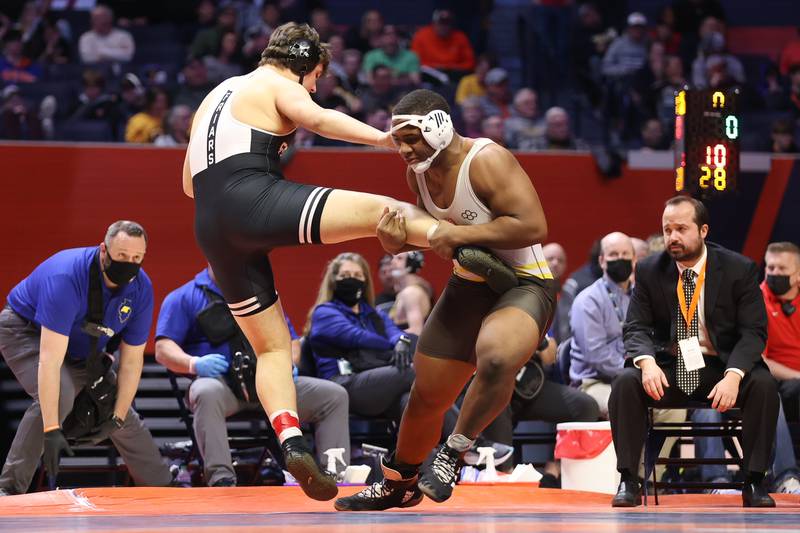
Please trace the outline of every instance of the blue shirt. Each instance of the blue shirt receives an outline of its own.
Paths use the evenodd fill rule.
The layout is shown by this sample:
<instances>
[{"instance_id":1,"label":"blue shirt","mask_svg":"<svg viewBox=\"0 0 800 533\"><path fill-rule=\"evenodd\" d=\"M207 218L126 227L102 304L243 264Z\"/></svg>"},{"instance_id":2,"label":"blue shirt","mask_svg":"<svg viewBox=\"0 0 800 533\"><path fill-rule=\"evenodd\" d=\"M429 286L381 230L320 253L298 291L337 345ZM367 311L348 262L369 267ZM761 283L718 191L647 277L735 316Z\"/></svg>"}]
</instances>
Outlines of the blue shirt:
<instances>
[{"instance_id":1,"label":"blue shirt","mask_svg":"<svg viewBox=\"0 0 800 533\"><path fill-rule=\"evenodd\" d=\"M319 356L318 350L324 350L326 354L339 349L343 352L361 348L381 350L392 350L403 333L386 314L376 310L365 302L360 302L358 314L345 304L336 299L317 306L312 313L311 322L311 329L308 336L317 364L318 376L326 379L339 374L336 358ZM376 312L383 322L386 336L381 335L376 331L370 316Z\"/></svg>"},{"instance_id":2,"label":"blue shirt","mask_svg":"<svg viewBox=\"0 0 800 533\"><path fill-rule=\"evenodd\" d=\"M609 380L615 377L624 367L624 350L622 328L630 301L630 291L625 292L605 275L577 295L572 307L570 323L572 329L570 379L574 382L580 383L583 379L596 379Z\"/></svg>"},{"instance_id":3,"label":"blue shirt","mask_svg":"<svg viewBox=\"0 0 800 533\"><path fill-rule=\"evenodd\" d=\"M37 325L69 337L67 356L75 360L85 360L88 356L91 337L80 330L88 311L89 272L91 261L99 261L99 246L63 250L53 255L37 266L31 274L12 289L7 298L8 305L18 314ZM123 342L135 346L143 344L147 341L152 320L153 308L153 290L151 281L143 269L132 282L113 291L102 282L104 315L103 324L121 334ZM98 350L103 350L109 339L106 335L98 338Z\"/></svg>"},{"instance_id":4,"label":"blue shirt","mask_svg":"<svg viewBox=\"0 0 800 533\"><path fill-rule=\"evenodd\" d=\"M204 269L196 275L194 279L169 293L163 301L158 318L156 332L156 338L168 338L177 344L188 354L196 356L202 356L212 353L221 354L230 360L231 352L228 341L218 345L211 344L196 319L198 313L208 306L209 300L202 288L204 286L222 298L220 289L210 276L208 269ZM292 339L299 338L287 316L287 323Z\"/></svg>"}]
</instances>

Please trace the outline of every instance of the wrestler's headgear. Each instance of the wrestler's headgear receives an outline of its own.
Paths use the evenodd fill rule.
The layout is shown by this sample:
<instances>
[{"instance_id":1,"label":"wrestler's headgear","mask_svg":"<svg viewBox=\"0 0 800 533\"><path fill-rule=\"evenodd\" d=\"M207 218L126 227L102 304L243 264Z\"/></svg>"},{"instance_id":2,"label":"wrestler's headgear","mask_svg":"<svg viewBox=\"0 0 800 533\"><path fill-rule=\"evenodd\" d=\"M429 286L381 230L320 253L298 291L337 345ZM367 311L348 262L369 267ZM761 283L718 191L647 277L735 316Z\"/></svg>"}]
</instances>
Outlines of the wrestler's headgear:
<instances>
[{"instance_id":1,"label":"wrestler's headgear","mask_svg":"<svg viewBox=\"0 0 800 533\"><path fill-rule=\"evenodd\" d=\"M417 173L422 173L429 169L432 163L442 150L446 148L452 142L454 131L452 121L448 113L442 110L434 110L425 115L413 115L409 114L393 115L392 120L402 120L404 121L392 127L391 131L394 132L401 128L408 126L413 126L419 128L423 138L429 146L436 151L424 161L413 164L412 169Z\"/></svg>"},{"instance_id":2,"label":"wrestler's headgear","mask_svg":"<svg viewBox=\"0 0 800 533\"><path fill-rule=\"evenodd\" d=\"M305 75L312 71L320 61L320 50L312 41L305 39L299 39L290 45L286 53L286 57L289 61L290 70L299 75L299 83L302 83Z\"/></svg>"},{"instance_id":3,"label":"wrestler's headgear","mask_svg":"<svg viewBox=\"0 0 800 533\"><path fill-rule=\"evenodd\" d=\"M406 266L409 273L415 273L421 269L425 265L424 255L422 251L409 251L406 256Z\"/></svg>"}]
</instances>

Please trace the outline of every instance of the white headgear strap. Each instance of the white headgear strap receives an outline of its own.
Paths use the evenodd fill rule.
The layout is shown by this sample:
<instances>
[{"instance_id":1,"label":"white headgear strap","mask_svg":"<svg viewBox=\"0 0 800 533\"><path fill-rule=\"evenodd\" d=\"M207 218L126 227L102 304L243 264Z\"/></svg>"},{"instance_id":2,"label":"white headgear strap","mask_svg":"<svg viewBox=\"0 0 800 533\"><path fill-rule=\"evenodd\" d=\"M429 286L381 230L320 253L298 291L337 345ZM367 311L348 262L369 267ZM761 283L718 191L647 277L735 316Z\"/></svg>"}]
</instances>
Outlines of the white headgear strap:
<instances>
[{"instance_id":1,"label":"white headgear strap","mask_svg":"<svg viewBox=\"0 0 800 533\"><path fill-rule=\"evenodd\" d=\"M446 148L453 140L454 130L451 118L445 111L439 110L434 110L425 115L393 115L392 120L404 120L391 128L392 133L403 127L412 126L419 128L423 138L429 146L436 151L426 160L412 165L412 169L417 173L425 172L442 150Z\"/></svg>"}]
</instances>

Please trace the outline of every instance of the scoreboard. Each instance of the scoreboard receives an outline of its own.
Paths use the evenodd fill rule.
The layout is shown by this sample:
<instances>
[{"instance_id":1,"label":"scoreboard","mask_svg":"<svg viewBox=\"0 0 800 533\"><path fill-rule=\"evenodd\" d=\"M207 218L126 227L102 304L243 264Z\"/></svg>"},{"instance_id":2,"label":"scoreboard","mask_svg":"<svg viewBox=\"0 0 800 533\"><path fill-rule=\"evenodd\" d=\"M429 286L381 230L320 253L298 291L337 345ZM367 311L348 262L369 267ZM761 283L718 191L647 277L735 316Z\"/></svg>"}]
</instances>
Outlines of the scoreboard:
<instances>
[{"instance_id":1,"label":"scoreboard","mask_svg":"<svg viewBox=\"0 0 800 533\"><path fill-rule=\"evenodd\" d=\"M739 172L740 138L740 123L738 113L739 89L721 90L696 90L685 88L675 93L675 190L701 196L706 196L735 191Z\"/></svg>"}]
</instances>

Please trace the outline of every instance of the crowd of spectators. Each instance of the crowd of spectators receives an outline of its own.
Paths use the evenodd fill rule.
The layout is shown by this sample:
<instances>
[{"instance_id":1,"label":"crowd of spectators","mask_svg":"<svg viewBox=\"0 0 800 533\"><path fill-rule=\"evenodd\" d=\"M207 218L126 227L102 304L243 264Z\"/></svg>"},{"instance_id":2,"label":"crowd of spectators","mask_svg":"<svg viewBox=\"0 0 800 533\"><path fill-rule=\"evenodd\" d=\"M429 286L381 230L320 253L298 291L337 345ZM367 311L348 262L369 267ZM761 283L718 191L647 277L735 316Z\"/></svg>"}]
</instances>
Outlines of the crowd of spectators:
<instances>
[{"instance_id":1,"label":"crowd of spectators","mask_svg":"<svg viewBox=\"0 0 800 533\"><path fill-rule=\"evenodd\" d=\"M441 92L452 103L457 126L467 135L488 137L515 150L583 150L598 143L617 149L669 149L674 125L674 90L687 85L699 88L741 89L742 110L762 113L748 149L787 153L797 151L797 119L800 114L800 36L787 44L774 65L766 58L754 69L728 50L725 12L718 0L676 0L663 8L655 21L636 11L617 17L595 0L532 2L529 32L535 36L531 50L519 52L549 69L546 82L516 70L518 63L485 47L486 35L502 30L487 25L479 39L460 30L453 10L435 9L426 25L395 25L377 9L365 10L358 25L341 25L331 16L336 2L316 2L310 11L296 0L200 0L159 10L126 2L52 2L32 0L0 9L0 81L2 92L0 138L117 141L179 145L187 139L185 106L194 111L210 89L223 80L254 69L273 29L287 20L308 21L331 47L330 74L320 81L316 102L382 126L394 103L408 90L422 86ZM300 146L331 144L307 132L299 135ZM550 94L556 85L561 96Z\"/></svg>"}]
</instances>

